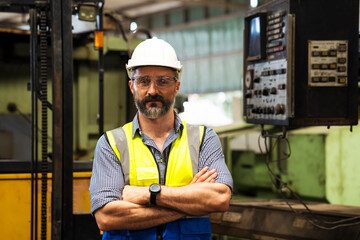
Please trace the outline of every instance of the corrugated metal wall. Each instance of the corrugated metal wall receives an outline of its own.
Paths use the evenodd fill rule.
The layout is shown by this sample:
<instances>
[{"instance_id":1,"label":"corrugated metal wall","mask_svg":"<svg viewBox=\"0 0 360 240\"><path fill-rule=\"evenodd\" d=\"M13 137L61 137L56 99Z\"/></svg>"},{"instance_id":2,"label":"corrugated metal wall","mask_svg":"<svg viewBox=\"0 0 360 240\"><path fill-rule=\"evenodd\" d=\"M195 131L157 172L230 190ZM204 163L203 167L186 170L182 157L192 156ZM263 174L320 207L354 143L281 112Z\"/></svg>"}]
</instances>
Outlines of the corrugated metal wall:
<instances>
[{"instance_id":1,"label":"corrugated metal wall","mask_svg":"<svg viewBox=\"0 0 360 240\"><path fill-rule=\"evenodd\" d=\"M151 19L152 25L157 28L153 31L154 35L169 42L175 49L184 68L181 80L181 86L180 93L184 94L195 93L201 93L236 90L241 90L243 71L243 41L244 13L239 12L228 15L223 15L222 9L218 10L210 8L208 14L217 16L203 20L205 15L204 8L191 8L187 16L190 20L190 23L181 25L185 17L183 11L174 12L167 16L156 16ZM171 27L164 28L166 20Z\"/></svg>"}]
</instances>

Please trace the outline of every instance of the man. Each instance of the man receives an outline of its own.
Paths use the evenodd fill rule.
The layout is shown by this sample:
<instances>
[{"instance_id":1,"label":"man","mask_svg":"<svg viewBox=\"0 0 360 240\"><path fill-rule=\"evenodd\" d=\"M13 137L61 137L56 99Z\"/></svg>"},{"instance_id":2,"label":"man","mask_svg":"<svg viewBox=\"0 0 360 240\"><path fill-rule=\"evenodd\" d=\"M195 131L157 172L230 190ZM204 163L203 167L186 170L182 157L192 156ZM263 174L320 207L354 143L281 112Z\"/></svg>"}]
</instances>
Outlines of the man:
<instances>
[{"instance_id":1,"label":"man","mask_svg":"<svg viewBox=\"0 0 360 240\"><path fill-rule=\"evenodd\" d=\"M213 212L227 211L230 202L233 181L224 161L224 157L218 137L212 129L193 125L181 121L178 115L174 112L173 103L180 86L180 78L182 67L173 48L163 40L153 38L140 43L136 48L126 67L130 78L129 86L133 94L138 113L131 123L126 124L122 127L107 132L99 139L95 152L90 191L92 210L100 229L104 231L102 239L211 239L211 230L209 218L203 215Z\"/></svg>"}]
</instances>

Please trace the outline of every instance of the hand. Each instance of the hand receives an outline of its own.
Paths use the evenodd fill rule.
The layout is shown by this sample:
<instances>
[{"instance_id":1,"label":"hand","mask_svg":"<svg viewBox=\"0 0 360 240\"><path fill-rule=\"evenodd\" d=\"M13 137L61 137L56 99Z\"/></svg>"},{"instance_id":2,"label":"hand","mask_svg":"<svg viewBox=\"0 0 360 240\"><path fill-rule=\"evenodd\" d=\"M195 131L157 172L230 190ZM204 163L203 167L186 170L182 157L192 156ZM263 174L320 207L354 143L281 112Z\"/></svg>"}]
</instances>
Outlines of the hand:
<instances>
[{"instance_id":1,"label":"hand","mask_svg":"<svg viewBox=\"0 0 360 240\"><path fill-rule=\"evenodd\" d=\"M138 204L145 205L149 203L150 202L150 198L149 187L144 187L128 185L125 185L122 193L122 197L124 201L126 201Z\"/></svg>"},{"instance_id":2,"label":"hand","mask_svg":"<svg viewBox=\"0 0 360 240\"><path fill-rule=\"evenodd\" d=\"M207 172L208 168L209 169L208 165L201 170L201 171L196 174L190 184L197 183L207 182L208 183L214 183L217 176L217 174L216 169L213 169Z\"/></svg>"}]
</instances>

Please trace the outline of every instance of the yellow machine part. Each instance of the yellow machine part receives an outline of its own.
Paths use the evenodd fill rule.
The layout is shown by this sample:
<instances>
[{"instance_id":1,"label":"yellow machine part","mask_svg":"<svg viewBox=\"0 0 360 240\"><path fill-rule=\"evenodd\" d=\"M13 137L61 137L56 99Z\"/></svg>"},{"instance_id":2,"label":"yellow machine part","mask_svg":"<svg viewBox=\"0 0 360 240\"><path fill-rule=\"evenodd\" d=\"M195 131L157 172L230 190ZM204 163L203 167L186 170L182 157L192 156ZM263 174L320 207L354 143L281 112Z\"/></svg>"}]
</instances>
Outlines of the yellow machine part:
<instances>
[{"instance_id":1,"label":"yellow machine part","mask_svg":"<svg viewBox=\"0 0 360 240\"><path fill-rule=\"evenodd\" d=\"M1 239L30 239L31 229L31 174L27 173L22 174L17 173L15 174L0 174L0 198L1 214L0 221ZM73 175L74 179L73 184L73 213L90 213L91 206L90 203L89 188L91 172L75 172ZM47 239L51 240L51 210L52 174L48 174L47 193ZM41 174L37 174L39 179L37 192L38 202L38 237L35 239L40 239L41 229Z\"/></svg>"}]
</instances>

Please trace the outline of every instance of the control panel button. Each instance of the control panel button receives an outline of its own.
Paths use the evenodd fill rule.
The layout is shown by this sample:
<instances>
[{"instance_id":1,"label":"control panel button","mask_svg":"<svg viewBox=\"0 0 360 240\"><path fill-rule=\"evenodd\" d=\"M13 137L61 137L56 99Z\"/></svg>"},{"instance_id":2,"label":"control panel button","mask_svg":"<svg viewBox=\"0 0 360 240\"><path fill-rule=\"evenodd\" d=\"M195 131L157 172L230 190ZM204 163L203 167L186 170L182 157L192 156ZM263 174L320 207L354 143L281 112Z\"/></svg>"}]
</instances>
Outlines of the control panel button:
<instances>
[{"instance_id":1,"label":"control panel button","mask_svg":"<svg viewBox=\"0 0 360 240\"><path fill-rule=\"evenodd\" d=\"M279 84L278 87L279 90L284 90L286 88L286 84Z\"/></svg>"},{"instance_id":2,"label":"control panel button","mask_svg":"<svg viewBox=\"0 0 360 240\"><path fill-rule=\"evenodd\" d=\"M346 52L347 49L346 44L339 44L338 49L339 52Z\"/></svg>"},{"instance_id":3,"label":"control panel button","mask_svg":"<svg viewBox=\"0 0 360 240\"><path fill-rule=\"evenodd\" d=\"M262 95L262 91L260 90L255 90L254 93L255 96Z\"/></svg>"},{"instance_id":4,"label":"control panel button","mask_svg":"<svg viewBox=\"0 0 360 240\"><path fill-rule=\"evenodd\" d=\"M278 69L277 71L276 69L276 74L285 74L286 73L286 69Z\"/></svg>"},{"instance_id":5,"label":"control panel button","mask_svg":"<svg viewBox=\"0 0 360 240\"><path fill-rule=\"evenodd\" d=\"M333 70L337 68L337 64L335 63L331 63L333 64L329 64L329 69L332 69Z\"/></svg>"},{"instance_id":6,"label":"control panel button","mask_svg":"<svg viewBox=\"0 0 360 240\"><path fill-rule=\"evenodd\" d=\"M269 109L268 113L269 111L269 114L274 114L275 110L274 111L274 107L270 107L267 109Z\"/></svg>"},{"instance_id":7,"label":"control panel button","mask_svg":"<svg viewBox=\"0 0 360 240\"><path fill-rule=\"evenodd\" d=\"M338 83L341 84L346 84L347 82L347 77L338 77Z\"/></svg>"},{"instance_id":8,"label":"control panel button","mask_svg":"<svg viewBox=\"0 0 360 240\"><path fill-rule=\"evenodd\" d=\"M246 93L245 98L252 98L252 96L253 96L251 92L250 93Z\"/></svg>"},{"instance_id":9,"label":"control panel button","mask_svg":"<svg viewBox=\"0 0 360 240\"><path fill-rule=\"evenodd\" d=\"M281 34L276 34L268 37L268 41L271 41L279 39L284 37L284 33L279 33Z\"/></svg>"},{"instance_id":10,"label":"control panel button","mask_svg":"<svg viewBox=\"0 0 360 240\"><path fill-rule=\"evenodd\" d=\"M346 62L346 58L338 58L337 62L340 64L345 64Z\"/></svg>"},{"instance_id":11,"label":"control panel button","mask_svg":"<svg viewBox=\"0 0 360 240\"><path fill-rule=\"evenodd\" d=\"M312 56L315 57L319 57L320 55L320 51L312 51Z\"/></svg>"},{"instance_id":12,"label":"control panel button","mask_svg":"<svg viewBox=\"0 0 360 240\"><path fill-rule=\"evenodd\" d=\"M267 47L270 48L280 46L282 45L282 41L275 41L277 42L272 42L267 44Z\"/></svg>"},{"instance_id":13,"label":"control panel button","mask_svg":"<svg viewBox=\"0 0 360 240\"><path fill-rule=\"evenodd\" d=\"M270 94L274 94L273 95L277 94L277 89L274 87L272 87L270 91Z\"/></svg>"},{"instance_id":14,"label":"control panel button","mask_svg":"<svg viewBox=\"0 0 360 240\"><path fill-rule=\"evenodd\" d=\"M281 18L278 18L268 21L268 25L270 25L278 23L282 21L284 19Z\"/></svg>"},{"instance_id":15,"label":"control panel button","mask_svg":"<svg viewBox=\"0 0 360 240\"><path fill-rule=\"evenodd\" d=\"M267 32L268 36L276 34L280 34L282 30L280 29L275 29Z\"/></svg>"},{"instance_id":16,"label":"control panel button","mask_svg":"<svg viewBox=\"0 0 360 240\"><path fill-rule=\"evenodd\" d=\"M268 14L268 18L267 16L268 20L275 19L273 18L278 18L284 16L286 13L286 11L282 11L280 12L269 15Z\"/></svg>"},{"instance_id":17,"label":"control panel button","mask_svg":"<svg viewBox=\"0 0 360 240\"><path fill-rule=\"evenodd\" d=\"M329 78L327 77L321 77L320 80L322 82L329 82Z\"/></svg>"},{"instance_id":18,"label":"control panel button","mask_svg":"<svg viewBox=\"0 0 360 240\"><path fill-rule=\"evenodd\" d=\"M338 66L338 70L337 68L338 72L346 72L346 67L344 66Z\"/></svg>"},{"instance_id":19,"label":"control panel button","mask_svg":"<svg viewBox=\"0 0 360 240\"><path fill-rule=\"evenodd\" d=\"M327 64L321 64L320 68L324 70L329 68L329 65Z\"/></svg>"},{"instance_id":20,"label":"control panel button","mask_svg":"<svg viewBox=\"0 0 360 240\"><path fill-rule=\"evenodd\" d=\"M268 31L276 29L281 28L285 25L284 24L283 22L278 22L280 23L270 25L271 24L268 24L269 26L267 28Z\"/></svg>"},{"instance_id":21,"label":"control panel button","mask_svg":"<svg viewBox=\"0 0 360 240\"><path fill-rule=\"evenodd\" d=\"M263 96L268 96L270 91L269 90L268 88L264 88L262 92Z\"/></svg>"},{"instance_id":22,"label":"control panel button","mask_svg":"<svg viewBox=\"0 0 360 240\"><path fill-rule=\"evenodd\" d=\"M326 57L329 56L329 52L327 51L321 51L321 55L322 57Z\"/></svg>"},{"instance_id":23,"label":"control panel button","mask_svg":"<svg viewBox=\"0 0 360 240\"><path fill-rule=\"evenodd\" d=\"M320 81L320 77L312 77L311 81L312 79L312 83L313 81L315 83Z\"/></svg>"},{"instance_id":24,"label":"control panel button","mask_svg":"<svg viewBox=\"0 0 360 240\"><path fill-rule=\"evenodd\" d=\"M320 64L312 64L312 69L320 69Z\"/></svg>"},{"instance_id":25,"label":"control panel button","mask_svg":"<svg viewBox=\"0 0 360 240\"><path fill-rule=\"evenodd\" d=\"M264 71L260 74L263 76L268 76L269 75L269 71Z\"/></svg>"},{"instance_id":26,"label":"control panel button","mask_svg":"<svg viewBox=\"0 0 360 240\"><path fill-rule=\"evenodd\" d=\"M333 76L331 77L329 77L329 82L335 82L336 78Z\"/></svg>"},{"instance_id":27,"label":"control panel button","mask_svg":"<svg viewBox=\"0 0 360 240\"><path fill-rule=\"evenodd\" d=\"M285 105L283 104L277 104L275 108L275 114L277 115L286 113L285 112Z\"/></svg>"},{"instance_id":28,"label":"control panel button","mask_svg":"<svg viewBox=\"0 0 360 240\"><path fill-rule=\"evenodd\" d=\"M254 79L255 84L256 83L260 83L261 78L258 77Z\"/></svg>"},{"instance_id":29,"label":"control panel button","mask_svg":"<svg viewBox=\"0 0 360 240\"><path fill-rule=\"evenodd\" d=\"M329 54L331 57L336 57L337 55L337 51L335 50L331 50L330 49Z\"/></svg>"}]
</instances>

